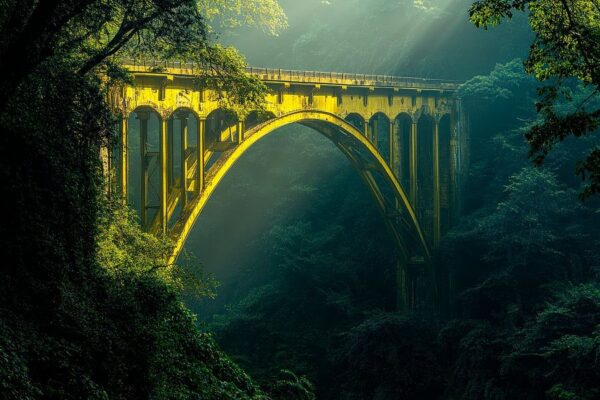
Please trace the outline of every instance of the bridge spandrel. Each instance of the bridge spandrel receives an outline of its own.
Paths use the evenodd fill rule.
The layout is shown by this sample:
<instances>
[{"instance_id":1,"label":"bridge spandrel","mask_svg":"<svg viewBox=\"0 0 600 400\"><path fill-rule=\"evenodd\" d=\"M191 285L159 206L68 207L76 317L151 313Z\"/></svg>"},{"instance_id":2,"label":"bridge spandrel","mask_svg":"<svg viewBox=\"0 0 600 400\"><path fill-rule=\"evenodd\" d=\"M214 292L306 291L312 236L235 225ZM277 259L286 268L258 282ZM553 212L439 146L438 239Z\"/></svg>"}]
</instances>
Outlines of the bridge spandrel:
<instances>
[{"instance_id":1,"label":"bridge spandrel","mask_svg":"<svg viewBox=\"0 0 600 400\"><path fill-rule=\"evenodd\" d=\"M448 104L450 108L460 83L455 82L427 79L373 75L256 68L248 68L248 72L262 79L270 89L270 94L266 97L267 109L276 116L302 109L315 109L334 113L341 116L357 113L364 118L369 118L378 112L382 112L392 119L401 113L415 115L424 111L432 114L444 112L443 105ZM125 108L129 111L141 106L150 106L165 115L177 107L189 107L200 115L207 115L221 105L215 92L197 86L197 77L204 72L194 64L171 62L135 62L131 61L124 64L134 75L136 83L135 88L127 88L125 95Z\"/></svg>"}]
</instances>

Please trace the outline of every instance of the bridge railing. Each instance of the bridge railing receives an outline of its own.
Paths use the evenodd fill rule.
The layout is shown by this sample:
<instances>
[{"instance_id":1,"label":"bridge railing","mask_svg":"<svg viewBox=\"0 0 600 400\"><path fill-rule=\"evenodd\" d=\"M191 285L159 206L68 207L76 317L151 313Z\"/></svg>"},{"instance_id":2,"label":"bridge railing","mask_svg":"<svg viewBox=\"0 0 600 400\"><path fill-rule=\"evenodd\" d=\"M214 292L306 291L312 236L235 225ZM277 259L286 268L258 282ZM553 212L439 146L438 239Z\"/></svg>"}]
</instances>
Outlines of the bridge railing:
<instances>
[{"instance_id":1,"label":"bridge railing","mask_svg":"<svg viewBox=\"0 0 600 400\"><path fill-rule=\"evenodd\" d=\"M309 83L322 83L349 84L360 86L376 86L429 88L456 90L462 82L454 80L450 80L402 76L380 75L351 73L310 71L268 68L247 67L246 72L267 81L285 81ZM152 69L162 68L167 69L179 69L193 75L208 71L206 67L201 64L191 62L151 60L122 60L122 64L133 68Z\"/></svg>"},{"instance_id":2,"label":"bridge railing","mask_svg":"<svg viewBox=\"0 0 600 400\"><path fill-rule=\"evenodd\" d=\"M349 80L357 82L375 82L382 85L403 85L407 83L432 83L437 85L442 84L458 85L462 82L449 80L400 76L351 73L309 71L282 69L248 67L246 69L249 74L281 77L282 79L289 78L296 80L312 79L328 81L345 81Z\"/></svg>"}]
</instances>

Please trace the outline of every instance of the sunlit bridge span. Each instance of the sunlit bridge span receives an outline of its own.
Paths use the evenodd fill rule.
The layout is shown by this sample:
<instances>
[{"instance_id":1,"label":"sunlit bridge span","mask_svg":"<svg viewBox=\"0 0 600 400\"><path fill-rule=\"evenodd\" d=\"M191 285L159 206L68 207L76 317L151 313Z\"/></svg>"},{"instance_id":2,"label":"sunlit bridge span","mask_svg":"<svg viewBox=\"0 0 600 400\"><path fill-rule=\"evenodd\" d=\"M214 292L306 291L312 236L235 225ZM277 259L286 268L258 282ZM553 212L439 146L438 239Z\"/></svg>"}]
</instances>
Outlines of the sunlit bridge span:
<instances>
[{"instance_id":1,"label":"sunlit bridge span","mask_svg":"<svg viewBox=\"0 0 600 400\"><path fill-rule=\"evenodd\" d=\"M175 244L169 263L177 258L191 229L220 182L241 156L259 140L280 128L295 123L308 126L331 140L355 167L379 208L398 249L398 306L402 309L413 309L436 299L436 276L430 262L431 249L435 248L455 217L466 136L463 131L463 115L457 94L457 82L371 75L248 68L248 73L256 75L266 83L270 91L266 99L266 112L241 112L223 108L214 91L198 86L198 70L194 65L179 63L147 63L125 62L134 77L134 85L112 90L111 101L122 113L119 144L109 159L116 181L113 186L122 193L127 202L139 212L141 223L151 233L170 235Z\"/></svg>"}]
</instances>

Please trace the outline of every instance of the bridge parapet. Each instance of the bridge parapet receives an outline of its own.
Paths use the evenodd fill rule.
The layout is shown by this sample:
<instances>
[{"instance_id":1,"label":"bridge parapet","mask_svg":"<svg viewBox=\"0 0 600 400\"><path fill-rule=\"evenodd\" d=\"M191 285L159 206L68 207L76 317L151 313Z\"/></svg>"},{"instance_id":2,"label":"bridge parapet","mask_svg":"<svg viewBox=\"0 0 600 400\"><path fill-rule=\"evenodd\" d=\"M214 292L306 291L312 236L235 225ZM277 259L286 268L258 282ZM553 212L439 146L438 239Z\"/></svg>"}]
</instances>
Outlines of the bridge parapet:
<instances>
[{"instance_id":1,"label":"bridge parapet","mask_svg":"<svg viewBox=\"0 0 600 400\"><path fill-rule=\"evenodd\" d=\"M341 86L370 87L404 89L419 89L441 91L456 91L462 82L458 81L438 79L398 76L352 73L329 72L283 69L250 67L246 67L246 72L257 77L266 82L290 82L308 84L319 84ZM149 73L159 70L164 73L181 76L197 76L208 72L208 70L199 64L188 62L173 61L143 60L124 60L123 65L132 72Z\"/></svg>"}]
</instances>

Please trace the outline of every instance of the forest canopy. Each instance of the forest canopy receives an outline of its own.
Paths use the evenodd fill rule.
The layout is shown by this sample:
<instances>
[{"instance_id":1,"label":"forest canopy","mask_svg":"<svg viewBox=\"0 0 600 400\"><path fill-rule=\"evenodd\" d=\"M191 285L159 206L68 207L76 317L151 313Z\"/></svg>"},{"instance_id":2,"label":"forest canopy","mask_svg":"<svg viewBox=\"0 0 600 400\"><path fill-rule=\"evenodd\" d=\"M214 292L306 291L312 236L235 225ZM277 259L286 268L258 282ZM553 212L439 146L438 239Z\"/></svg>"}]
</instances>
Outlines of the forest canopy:
<instances>
[{"instance_id":1,"label":"forest canopy","mask_svg":"<svg viewBox=\"0 0 600 400\"><path fill-rule=\"evenodd\" d=\"M544 84L538 90L539 99L536 104L536 108L540 115L540 121L531 127L525 136L530 145L530 155L536 164L541 164L556 144L571 136L578 137L595 133L600 126L600 8L596 0L482 0L474 3L470 10L470 18L476 26L486 28L498 24L505 18L511 18L514 12L527 11L531 28L535 35L525 65L526 70ZM589 182L580 196L584 199L600 191L600 150L595 145L589 151L585 158L577 164L577 173ZM577 85L585 86L585 97L573 97L572 92ZM570 107L564 107L565 101Z\"/></svg>"}]
</instances>

